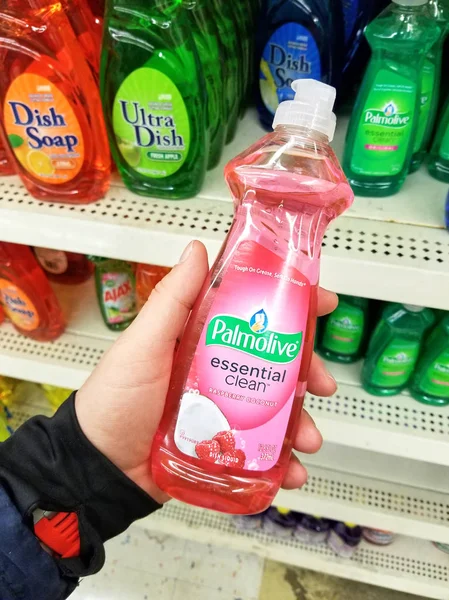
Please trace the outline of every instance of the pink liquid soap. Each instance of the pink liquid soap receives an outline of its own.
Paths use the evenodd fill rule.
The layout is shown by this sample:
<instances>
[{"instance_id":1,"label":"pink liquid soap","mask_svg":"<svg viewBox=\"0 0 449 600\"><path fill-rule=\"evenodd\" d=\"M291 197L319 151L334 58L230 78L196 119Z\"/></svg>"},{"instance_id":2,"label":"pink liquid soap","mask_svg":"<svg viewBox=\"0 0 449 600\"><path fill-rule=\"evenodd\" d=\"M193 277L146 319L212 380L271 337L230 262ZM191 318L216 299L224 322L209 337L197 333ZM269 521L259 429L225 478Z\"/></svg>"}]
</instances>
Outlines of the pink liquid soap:
<instances>
[{"instance_id":1,"label":"pink liquid soap","mask_svg":"<svg viewBox=\"0 0 449 600\"><path fill-rule=\"evenodd\" d=\"M296 98L281 104L275 117L274 130L229 163L225 170L225 178L235 201L235 217L230 231L201 291L179 346L165 410L153 445L151 461L154 480L159 487L173 497L191 504L231 514L256 514L270 506L285 476L305 392L315 333L321 246L327 225L352 204L353 195L336 157L329 144L334 134L336 118L332 111L335 98L335 89L312 79L293 82Z\"/></svg>"}]
</instances>

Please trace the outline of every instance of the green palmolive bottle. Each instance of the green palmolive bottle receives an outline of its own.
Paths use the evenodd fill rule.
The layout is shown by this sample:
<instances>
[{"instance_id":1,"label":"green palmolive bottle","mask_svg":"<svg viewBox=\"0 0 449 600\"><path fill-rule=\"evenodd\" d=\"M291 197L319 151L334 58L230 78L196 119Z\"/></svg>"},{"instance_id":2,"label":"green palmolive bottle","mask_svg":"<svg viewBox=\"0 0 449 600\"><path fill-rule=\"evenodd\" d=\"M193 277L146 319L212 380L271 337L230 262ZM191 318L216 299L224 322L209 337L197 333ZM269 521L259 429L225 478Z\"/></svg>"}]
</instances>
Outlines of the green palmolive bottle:
<instances>
[{"instance_id":1,"label":"green palmolive bottle","mask_svg":"<svg viewBox=\"0 0 449 600\"><path fill-rule=\"evenodd\" d=\"M183 0L183 4L187 11L189 22L203 70L205 80L207 96L207 120L209 140L209 147L208 168L212 170L219 162L225 142L226 134L225 99L222 90L224 79L223 57L224 53L221 44L218 28L210 2L205 0Z\"/></svg>"},{"instance_id":2,"label":"green palmolive bottle","mask_svg":"<svg viewBox=\"0 0 449 600\"><path fill-rule=\"evenodd\" d=\"M364 389L373 395L386 396L398 394L408 383L417 362L425 333L433 325L435 318L433 312L429 309L411 305L389 304L384 310L381 318L371 338L362 372L362 384Z\"/></svg>"},{"instance_id":3,"label":"green palmolive bottle","mask_svg":"<svg viewBox=\"0 0 449 600\"><path fill-rule=\"evenodd\" d=\"M337 309L327 317L323 329L318 348L321 355L331 361L343 363L351 363L360 359L362 354L364 339L367 325L368 307L369 303L367 299L349 296L340 295Z\"/></svg>"},{"instance_id":4,"label":"green palmolive bottle","mask_svg":"<svg viewBox=\"0 0 449 600\"><path fill-rule=\"evenodd\" d=\"M413 377L410 388L410 392L413 398L423 403L435 406L442 406L449 405L449 316L446 316L434 330L426 342Z\"/></svg>"},{"instance_id":5,"label":"green palmolive bottle","mask_svg":"<svg viewBox=\"0 0 449 600\"><path fill-rule=\"evenodd\" d=\"M103 107L113 156L126 186L135 193L171 199L188 198L198 193L204 180L208 158L206 97L204 77L193 37L190 30L186 12L179 0L109 0L106 11L100 76Z\"/></svg>"},{"instance_id":6,"label":"green palmolive bottle","mask_svg":"<svg viewBox=\"0 0 449 600\"><path fill-rule=\"evenodd\" d=\"M107 327L114 331L120 331L126 329L131 323L137 315L136 289L134 267L127 261L91 256L89 258L95 265L95 279L98 302L103 319Z\"/></svg>"},{"instance_id":7,"label":"green palmolive bottle","mask_svg":"<svg viewBox=\"0 0 449 600\"><path fill-rule=\"evenodd\" d=\"M442 115L437 121L436 126L436 132L429 157L428 168L430 174L435 178L444 182L449 183L449 99L448 97Z\"/></svg>"},{"instance_id":8,"label":"green palmolive bottle","mask_svg":"<svg viewBox=\"0 0 449 600\"><path fill-rule=\"evenodd\" d=\"M226 113L223 117L227 125L226 143L230 143L234 139L239 119L241 101L243 96L243 82L241 78L242 69L241 52L240 42L237 36L237 30L234 18L234 9L232 4L227 0L209 0L213 9L224 53L222 60L224 67L224 84L225 106Z\"/></svg>"},{"instance_id":9,"label":"green palmolive bottle","mask_svg":"<svg viewBox=\"0 0 449 600\"><path fill-rule=\"evenodd\" d=\"M366 37L372 49L372 56L359 93L349 126L343 164L348 180L356 194L364 196L386 196L396 193L403 184L409 168L419 118L421 74L424 60L432 45L438 40L440 29L436 21L429 16L425 6L428 0L395 0L366 28Z\"/></svg>"},{"instance_id":10,"label":"green palmolive bottle","mask_svg":"<svg viewBox=\"0 0 449 600\"><path fill-rule=\"evenodd\" d=\"M438 22L441 32L439 39L431 48L426 57L423 66L421 80L420 111L412 158L410 165L409 172L413 172L419 169L424 159L434 126L438 108L441 73L443 46L449 30L449 0L429 0L427 7L428 13Z\"/></svg>"}]
</instances>

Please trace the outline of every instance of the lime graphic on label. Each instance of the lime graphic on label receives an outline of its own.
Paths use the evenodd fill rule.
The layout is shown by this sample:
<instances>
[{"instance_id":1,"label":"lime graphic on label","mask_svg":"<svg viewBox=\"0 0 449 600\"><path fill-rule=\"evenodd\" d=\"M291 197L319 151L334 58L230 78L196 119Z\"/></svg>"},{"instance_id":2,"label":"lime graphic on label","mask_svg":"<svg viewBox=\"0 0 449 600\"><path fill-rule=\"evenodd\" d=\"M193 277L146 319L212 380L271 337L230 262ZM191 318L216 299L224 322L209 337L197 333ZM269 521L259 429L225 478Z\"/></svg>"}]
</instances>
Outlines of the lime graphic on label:
<instances>
[{"instance_id":1,"label":"lime graphic on label","mask_svg":"<svg viewBox=\"0 0 449 600\"><path fill-rule=\"evenodd\" d=\"M125 161L138 173L149 178L164 178L176 173L182 166L187 158L190 144L190 126L189 117L181 94L175 84L163 73L151 68L144 67L135 70L124 80L115 97L113 109L113 127L117 140L118 147Z\"/></svg>"}]
</instances>

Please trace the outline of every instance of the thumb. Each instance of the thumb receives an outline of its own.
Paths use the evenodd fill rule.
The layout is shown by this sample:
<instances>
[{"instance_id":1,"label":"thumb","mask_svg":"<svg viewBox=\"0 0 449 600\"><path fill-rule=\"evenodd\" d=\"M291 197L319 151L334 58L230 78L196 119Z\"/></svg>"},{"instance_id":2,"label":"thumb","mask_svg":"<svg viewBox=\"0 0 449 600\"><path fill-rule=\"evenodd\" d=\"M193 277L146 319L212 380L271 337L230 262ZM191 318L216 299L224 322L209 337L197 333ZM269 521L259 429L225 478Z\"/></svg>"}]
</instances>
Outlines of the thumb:
<instances>
[{"instance_id":1,"label":"thumb","mask_svg":"<svg viewBox=\"0 0 449 600\"><path fill-rule=\"evenodd\" d=\"M155 358L160 354L173 349L177 339L182 333L187 319L208 273L207 251L200 241L192 241L185 249L178 264L158 283L138 316L122 336L122 342L126 344L128 340L146 357L150 353Z\"/></svg>"}]
</instances>

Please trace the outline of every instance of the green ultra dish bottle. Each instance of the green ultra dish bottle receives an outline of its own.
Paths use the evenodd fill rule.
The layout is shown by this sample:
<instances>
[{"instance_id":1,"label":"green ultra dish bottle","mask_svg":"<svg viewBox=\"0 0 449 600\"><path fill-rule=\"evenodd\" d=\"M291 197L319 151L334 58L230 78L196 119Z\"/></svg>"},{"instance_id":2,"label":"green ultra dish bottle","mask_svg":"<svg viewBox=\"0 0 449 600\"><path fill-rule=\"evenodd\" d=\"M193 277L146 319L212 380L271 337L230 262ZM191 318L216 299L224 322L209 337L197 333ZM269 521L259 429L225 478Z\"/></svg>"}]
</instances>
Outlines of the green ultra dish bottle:
<instances>
[{"instance_id":1,"label":"green ultra dish bottle","mask_svg":"<svg viewBox=\"0 0 449 600\"><path fill-rule=\"evenodd\" d=\"M395 0L366 29L366 37L372 49L372 56L353 110L348 132L343 164L344 170L355 193L362 196L386 196L396 193L402 187L408 171L419 117L421 72L425 57L440 35L440 29L436 21L429 16L426 9L427 0Z\"/></svg>"},{"instance_id":2,"label":"green ultra dish bottle","mask_svg":"<svg viewBox=\"0 0 449 600\"><path fill-rule=\"evenodd\" d=\"M449 98L448 96L441 118L437 119L435 136L430 153L428 164L428 170L432 177L444 182L449 183Z\"/></svg>"},{"instance_id":3,"label":"green ultra dish bottle","mask_svg":"<svg viewBox=\"0 0 449 600\"><path fill-rule=\"evenodd\" d=\"M367 329L369 300L362 298L343 295L339 295L339 304L335 311L326 318L318 348L319 353L328 360L341 363L351 363L360 359L362 355L364 338Z\"/></svg>"},{"instance_id":4,"label":"green ultra dish bottle","mask_svg":"<svg viewBox=\"0 0 449 600\"><path fill-rule=\"evenodd\" d=\"M222 63L224 66L224 76L225 113L222 118L226 122L227 126L226 143L230 142L234 139L239 119L241 101L243 94L243 83L240 76L242 63L240 54L241 48L236 29L236 24L234 20L234 9L229 0L209 0L213 9L223 50Z\"/></svg>"},{"instance_id":5,"label":"green ultra dish bottle","mask_svg":"<svg viewBox=\"0 0 449 600\"><path fill-rule=\"evenodd\" d=\"M103 319L107 327L114 331L120 331L126 329L131 323L137 315L136 286L134 268L132 264L122 260L103 258L101 257L89 256L89 258L95 265L95 279L98 302Z\"/></svg>"},{"instance_id":6,"label":"green ultra dish bottle","mask_svg":"<svg viewBox=\"0 0 449 600\"><path fill-rule=\"evenodd\" d=\"M431 48L424 61L421 79L421 86L420 109L418 125L409 172L414 172L420 168L425 156L433 130L438 109L442 62L443 46L449 30L449 0L429 0L427 7L428 13L438 22L441 32L439 39Z\"/></svg>"},{"instance_id":7,"label":"green ultra dish bottle","mask_svg":"<svg viewBox=\"0 0 449 600\"><path fill-rule=\"evenodd\" d=\"M435 318L432 310L411 305L389 304L384 310L381 318L371 338L362 372L362 385L365 390L374 395L383 396L395 395L405 388L408 383L417 362L425 333L433 325Z\"/></svg>"},{"instance_id":8,"label":"green ultra dish bottle","mask_svg":"<svg viewBox=\"0 0 449 600\"><path fill-rule=\"evenodd\" d=\"M193 38L190 31L186 12L182 6L182 0L109 0L106 11L100 76L102 100L112 153L121 175L127 187L136 194L172 199L181 199L194 196L200 191L205 175L208 157L206 99L204 77Z\"/></svg>"},{"instance_id":9,"label":"green ultra dish bottle","mask_svg":"<svg viewBox=\"0 0 449 600\"><path fill-rule=\"evenodd\" d=\"M413 398L425 404L436 406L444 406L449 405L449 315L447 315L434 330L425 344L423 352L419 359L417 367L414 374L410 388L410 392Z\"/></svg>"},{"instance_id":10,"label":"green ultra dish bottle","mask_svg":"<svg viewBox=\"0 0 449 600\"><path fill-rule=\"evenodd\" d=\"M222 61L223 51L212 7L209 0L183 0L183 4L187 11L188 18L202 67L205 80L207 96L207 120L209 139L209 146L208 169L212 169L219 163L226 137L225 100L222 90L224 79L224 70Z\"/></svg>"}]
</instances>

